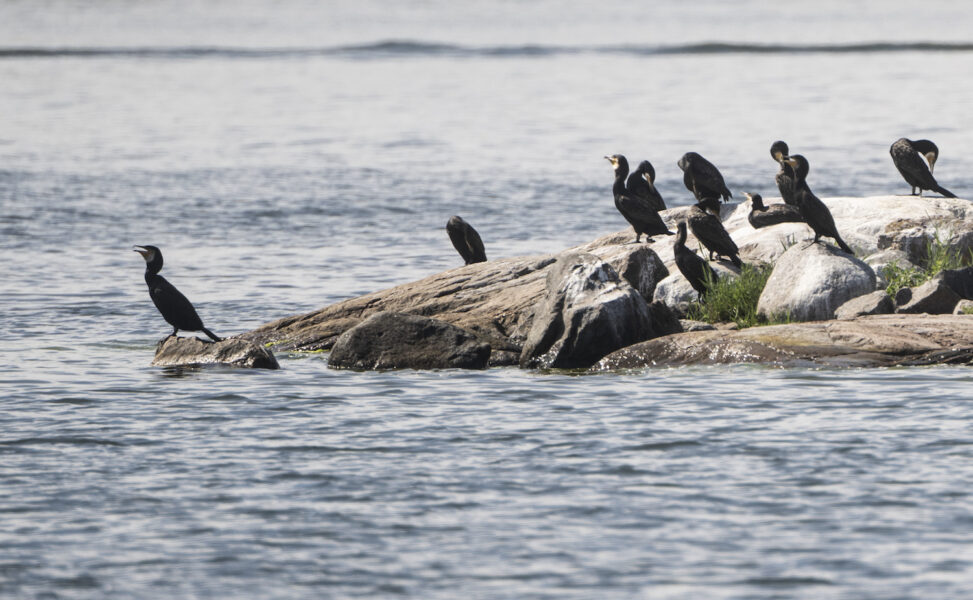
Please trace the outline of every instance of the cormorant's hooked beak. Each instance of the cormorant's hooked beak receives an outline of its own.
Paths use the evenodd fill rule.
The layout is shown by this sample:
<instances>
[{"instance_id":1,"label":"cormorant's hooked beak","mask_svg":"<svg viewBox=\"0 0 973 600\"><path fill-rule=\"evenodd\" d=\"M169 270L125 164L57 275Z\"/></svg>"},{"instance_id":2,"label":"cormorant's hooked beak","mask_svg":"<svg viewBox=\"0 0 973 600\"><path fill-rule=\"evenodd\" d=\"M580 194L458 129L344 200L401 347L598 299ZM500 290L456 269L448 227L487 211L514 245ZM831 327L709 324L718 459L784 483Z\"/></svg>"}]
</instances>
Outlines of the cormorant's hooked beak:
<instances>
[{"instance_id":1,"label":"cormorant's hooked beak","mask_svg":"<svg viewBox=\"0 0 973 600\"><path fill-rule=\"evenodd\" d=\"M781 160L791 166L791 167L796 169L798 165L799 164L797 160L789 156L784 156Z\"/></svg>"},{"instance_id":2,"label":"cormorant's hooked beak","mask_svg":"<svg viewBox=\"0 0 973 600\"><path fill-rule=\"evenodd\" d=\"M929 164L930 173L932 174L937 158L937 154L934 152L927 152L925 156Z\"/></svg>"},{"instance_id":3,"label":"cormorant's hooked beak","mask_svg":"<svg viewBox=\"0 0 973 600\"><path fill-rule=\"evenodd\" d=\"M654 186L654 180L651 175L651 174L647 172L643 172L642 175L643 178L650 186Z\"/></svg>"},{"instance_id":4,"label":"cormorant's hooked beak","mask_svg":"<svg viewBox=\"0 0 973 600\"><path fill-rule=\"evenodd\" d=\"M745 196L747 200L752 202L752 196L750 193L744 192L744 196Z\"/></svg>"},{"instance_id":5,"label":"cormorant's hooked beak","mask_svg":"<svg viewBox=\"0 0 973 600\"><path fill-rule=\"evenodd\" d=\"M778 151L774 153L774 159L779 163L783 162L784 157L782 152Z\"/></svg>"},{"instance_id":6,"label":"cormorant's hooked beak","mask_svg":"<svg viewBox=\"0 0 973 600\"><path fill-rule=\"evenodd\" d=\"M147 261L151 260L153 252L145 247L136 245L137 246L133 246L133 251L137 252Z\"/></svg>"}]
</instances>

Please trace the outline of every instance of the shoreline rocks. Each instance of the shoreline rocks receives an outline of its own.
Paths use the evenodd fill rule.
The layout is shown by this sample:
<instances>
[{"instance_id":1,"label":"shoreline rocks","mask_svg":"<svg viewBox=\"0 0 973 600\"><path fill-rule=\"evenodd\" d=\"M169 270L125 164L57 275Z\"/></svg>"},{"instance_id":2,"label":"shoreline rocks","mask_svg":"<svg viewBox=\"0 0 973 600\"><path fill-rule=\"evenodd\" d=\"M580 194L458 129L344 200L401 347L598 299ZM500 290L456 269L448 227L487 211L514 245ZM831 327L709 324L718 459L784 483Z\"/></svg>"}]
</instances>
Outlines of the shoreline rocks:
<instances>
[{"instance_id":1,"label":"shoreline rocks","mask_svg":"<svg viewBox=\"0 0 973 600\"><path fill-rule=\"evenodd\" d=\"M546 299L548 276L560 258L584 252L606 262L649 308L652 322L670 323L659 334L675 331L679 307L668 302L648 305L654 299L669 298L670 283L659 284L676 272L670 239L659 235L652 244L631 244L631 229L621 230L555 254L500 259L451 269L425 278L333 304L316 311L275 320L241 336L260 345L271 343L275 350L328 350L342 334L377 312L388 311L435 318L470 332L493 349L489 363L508 365L521 355L535 322L536 309ZM823 200L834 216L839 231L860 257L873 257L877 265L902 257L914 258L918 248L925 248L931 236L937 235L958 247L973 244L973 203L966 200L933 197L889 196L872 198L831 198ZM832 256L824 244L807 245L813 235L805 224L789 223L754 230L747 221L749 203L720 205L724 225L738 245L743 262L773 264L788 252L795 255L804 250L802 258L823 253L846 262L856 274L853 283L830 282L837 290L821 289L823 310L800 315L802 319L832 318L835 309L853 298L876 291L875 272L862 261L847 255ZM672 230L690 207L677 207L660 213ZM793 307L808 302L807 291L790 300ZM690 234L687 245L699 244ZM664 314L651 307L664 307Z\"/></svg>"}]
</instances>

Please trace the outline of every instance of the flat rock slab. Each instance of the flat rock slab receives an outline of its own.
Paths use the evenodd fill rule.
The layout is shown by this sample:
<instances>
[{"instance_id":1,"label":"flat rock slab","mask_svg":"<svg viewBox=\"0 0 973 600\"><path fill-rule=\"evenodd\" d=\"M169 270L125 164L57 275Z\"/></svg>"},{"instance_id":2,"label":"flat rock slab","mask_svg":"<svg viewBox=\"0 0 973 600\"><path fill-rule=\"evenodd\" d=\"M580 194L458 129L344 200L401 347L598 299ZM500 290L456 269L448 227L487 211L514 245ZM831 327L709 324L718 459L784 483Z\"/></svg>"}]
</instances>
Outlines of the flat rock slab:
<instances>
[{"instance_id":1,"label":"flat rock slab","mask_svg":"<svg viewBox=\"0 0 973 600\"><path fill-rule=\"evenodd\" d=\"M672 366L755 363L794 367L798 366L863 367L926 364L973 364L973 315L912 315L894 314L865 316L851 321L823 321L750 328L736 331L696 331L662 337L624 348L605 357L595 366L595 370L631 369L658 366Z\"/></svg>"},{"instance_id":2,"label":"flat rock slab","mask_svg":"<svg viewBox=\"0 0 973 600\"><path fill-rule=\"evenodd\" d=\"M272 352L260 345L238 337L228 338L218 342L203 341L195 337L181 337L171 336L160 341L156 349L156 353L151 365L166 367L190 367L212 365L223 365L250 368L279 369L279 365Z\"/></svg>"},{"instance_id":3,"label":"flat rock slab","mask_svg":"<svg viewBox=\"0 0 973 600\"><path fill-rule=\"evenodd\" d=\"M371 316L341 335L333 346L328 363L330 367L360 370L423 369L441 369L454 368L481 369L486 367L491 354L491 347L469 332L437 319L401 313L381 312Z\"/></svg>"}]
</instances>

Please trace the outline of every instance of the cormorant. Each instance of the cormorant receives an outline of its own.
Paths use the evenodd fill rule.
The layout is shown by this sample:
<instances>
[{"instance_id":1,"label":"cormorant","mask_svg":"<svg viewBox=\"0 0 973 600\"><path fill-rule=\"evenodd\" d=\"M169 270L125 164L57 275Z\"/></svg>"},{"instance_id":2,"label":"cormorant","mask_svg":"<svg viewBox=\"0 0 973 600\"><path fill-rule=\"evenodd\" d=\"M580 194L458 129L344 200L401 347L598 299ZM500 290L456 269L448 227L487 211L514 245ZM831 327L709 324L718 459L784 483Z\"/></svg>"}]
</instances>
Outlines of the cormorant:
<instances>
[{"instance_id":1,"label":"cormorant","mask_svg":"<svg viewBox=\"0 0 973 600\"><path fill-rule=\"evenodd\" d=\"M804 222L799 209L794 206L783 204L773 204L769 206L764 206L761 195L745 193L744 195L752 202L752 209L748 216L748 220L752 226L756 229L778 224L791 222L800 223Z\"/></svg>"},{"instance_id":2,"label":"cormorant","mask_svg":"<svg viewBox=\"0 0 973 600\"><path fill-rule=\"evenodd\" d=\"M825 204L818 198L814 194L805 183L805 178L809 170L808 161L801 155L795 155L784 158L795 171L795 199L798 203L798 207L804 221L811 227L815 234L813 242L817 242L821 236L832 237L843 251L854 256L853 251L841 238L837 230L833 217Z\"/></svg>"},{"instance_id":3,"label":"cormorant","mask_svg":"<svg viewBox=\"0 0 973 600\"><path fill-rule=\"evenodd\" d=\"M665 210L666 206L661 195L654 185L656 175L653 167L648 160L643 160L633 172L628 177L626 186L629 193L641 198L645 199L654 210L659 211Z\"/></svg>"},{"instance_id":4,"label":"cormorant","mask_svg":"<svg viewBox=\"0 0 973 600\"><path fill-rule=\"evenodd\" d=\"M603 157L611 162L615 172L615 179L613 187L614 202L617 209L632 226L636 233L636 244L643 233L648 237L661 234L674 235L668 228L659 213L651 207L648 201L628 192L625 186L626 178L630 172L627 160L623 155L617 154Z\"/></svg>"},{"instance_id":5,"label":"cormorant","mask_svg":"<svg viewBox=\"0 0 973 600\"><path fill-rule=\"evenodd\" d=\"M448 221L446 225L446 229L452 244L464 260L466 265L487 261L483 243L479 235L475 229L459 216L452 216Z\"/></svg>"},{"instance_id":6,"label":"cormorant","mask_svg":"<svg viewBox=\"0 0 973 600\"><path fill-rule=\"evenodd\" d=\"M742 267L742 263L738 255L738 248L721 222L719 218L705 210L700 202L691 207L688 216L688 225L695 236L709 252L709 259L713 261L713 256L727 256L736 267Z\"/></svg>"},{"instance_id":7,"label":"cormorant","mask_svg":"<svg viewBox=\"0 0 973 600\"><path fill-rule=\"evenodd\" d=\"M707 292L707 272L710 277L709 281L714 282L718 279L715 272L706 261L685 245L687 234L687 228L685 220L677 224L677 236L673 246L673 252L677 268L697 292L700 298Z\"/></svg>"},{"instance_id":8,"label":"cormorant","mask_svg":"<svg viewBox=\"0 0 973 600\"><path fill-rule=\"evenodd\" d=\"M783 159L789 155L788 145L784 141L778 140L773 143L770 149L771 156L779 163L780 167L775 177L776 182L782 198L785 204L795 207L797 206L794 196L794 173L792 168Z\"/></svg>"},{"instance_id":9,"label":"cormorant","mask_svg":"<svg viewBox=\"0 0 973 600\"><path fill-rule=\"evenodd\" d=\"M677 164L684 173L684 186L693 193L697 201L703 203L708 208L718 205L719 199L722 195L723 200L727 201L732 194L727 187L721 174L715 166L696 152L688 152L683 155Z\"/></svg>"},{"instance_id":10,"label":"cormorant","mask_svg":"<svg viewBox=\"0 0 973 600\"><path fill-rule=\"evenodd\" d=\"M901 138L891 145L890 152L894 164L903 177L912 187L911 195L915 195L918 187L920 197L924 189L934 191L946 197L955 198L954 194L938 184L932 174L933 169L938 157L938 147L929 140L919 140L913 141L905 138ZM928 169L919 154L925 157L929 164Z\"/></svg>"},{"instance_id":11,"label":"cormorant","mask_svg":"<svg viewBox=\"0 0 973 600\"><path fill-rule=\"evenodd\" d=\"M163 265L163 257L161 251L156 246L134 246L133 250L139 253L146 262L145 280L148 287L150 296L159 311L167 322L175 328L169 337L177 335L179 330L190 331L201 331L216 342L223 340L205 327L190 301L162 276L158 274Z\"/></svg>"}]
</instances>

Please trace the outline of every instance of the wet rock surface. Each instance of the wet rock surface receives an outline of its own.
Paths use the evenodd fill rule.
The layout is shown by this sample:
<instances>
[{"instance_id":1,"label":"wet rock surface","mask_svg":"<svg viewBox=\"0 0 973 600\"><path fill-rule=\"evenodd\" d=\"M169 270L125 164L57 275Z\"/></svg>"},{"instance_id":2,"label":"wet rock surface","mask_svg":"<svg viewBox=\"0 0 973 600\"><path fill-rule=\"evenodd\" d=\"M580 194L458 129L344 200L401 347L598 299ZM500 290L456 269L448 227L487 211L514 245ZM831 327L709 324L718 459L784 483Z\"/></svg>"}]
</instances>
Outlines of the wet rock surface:
<instances>
[{"instance_id":1,"label":"wet rock surface","mask_svg":"<svg viewBox=\"0 0 973 600\"><path fill-rule=\"evenodd\" d=\"M172 367L191 367L211 365L223 365L249 368L280 369L279 365L272 352L265 347L248 340L237 337L227 338L219 342L204 341L195 337L182 337L170 336L160 341L157 346L155 356L151 364L155 366Z\"/></svg>"},{"instance_id":2,"label":"wet rock surface","mask_svg":"<svg viewBox=\"0 0 973 600\"><path fill-rule=\"evenodd\" d=\"M491 347L472 334L446 322L426 317L394 312L380 312L371 316L339 336L332 349L328 362L330 367L364 370L419 369L445 369L450 368L481 369L486 367L491 354Z\"/></svg>"},{"instance_id":3,"label":"wet rock surface","mask_svg":"<svg viewBox=\"0 0 973 600\"><path fill-rule=\"evenodd\" d=\"M780 366L795 366L864 367L919 364L973 364L973 318L963 315L904 315L895 314L862 317L851 321L823 321L750 328L736 331L697 331L662 337L624 348L605 357L595 366L595 370L631 369L658 366L677 366L746 363L759 363Z\"/></svg>"}]
</instances>

